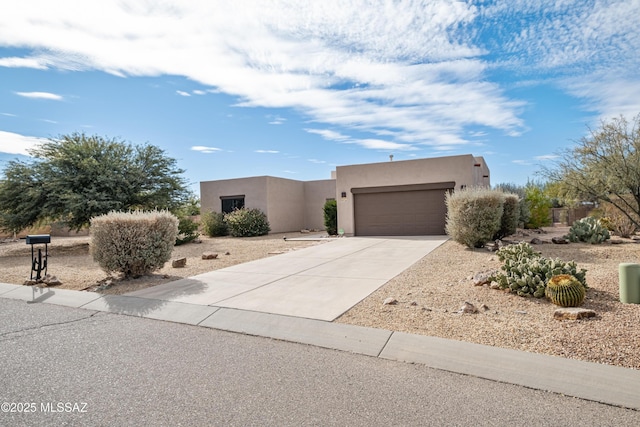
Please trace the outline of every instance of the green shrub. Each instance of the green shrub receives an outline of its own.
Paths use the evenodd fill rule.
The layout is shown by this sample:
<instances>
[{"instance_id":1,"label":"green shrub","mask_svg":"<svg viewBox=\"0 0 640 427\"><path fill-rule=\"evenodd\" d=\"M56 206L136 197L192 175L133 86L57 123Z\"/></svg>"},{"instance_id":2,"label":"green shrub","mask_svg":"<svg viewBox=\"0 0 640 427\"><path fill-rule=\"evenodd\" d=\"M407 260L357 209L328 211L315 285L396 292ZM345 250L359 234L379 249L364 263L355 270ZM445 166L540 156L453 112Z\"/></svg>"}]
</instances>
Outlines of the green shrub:
<instances>
[{"instance_id":1,"label":"green shrub","mask_svg":"<svg viewBox=\"0 0 640 427\"><path fill-rule=\"evenodd\" d=\"M266 216L263 212L258 209L252 209L242 208L229 213L225 217L225 221L228 227L230 234L235 237L248 237L266 235L270 230L270 226Z\"/></svg>"},{"instance_id":2,"label":"green shrub","mask_svg":"<svg viewBox=\"0 0 640 427\"><path fill-rule=\"evenodd\" d=\"M90 227L91 243L91 251L93 258L107 274L116 273L122 274L125 278L142 276L161 268L170 259L178 231L178 219L170 213L157 211L149 212L136 211L127 213L115 212L92 218Z\"/></svg>"},{"instance_id":3,"label":"green shrub","mask_svg":"<svg viewBox=\"0 0 640 427\"><path fill-rule=\"evenodd\" d=\"M470 248L481 247L487 242L491 240L500 229L503 211L504 194L500 191L483 188L469 188L446 194L447 215L446 224L446 232L453 240Z\"/></svg>"},{"instance_id":4,"label":"green shrub","mask_svg":"<svg viewBox=\"0 0 640 427\"><path fill-rule=\"evenodd\" d=\"M225 236L229 234L228 226L225 220L225 216L223 213L215 212L206 212L201 216L201 220L203 228L203 232L210 237L214 237Z\"/></svg>"},{"instance_id":5,"label":"green shrub","mask_svg":"<svg viewBox=\"0 0 640 427\"><path fill-rule=\"evenodd\" d=\"M593 244L600 244L610 238L610 234L606 227L603 226L598 219L591 217L587 217L573 223L569 231L568 239L572 242L587 242Z\"/></svg>"},{"instance_id":6,"label":"green shrub","mask_svg":"<svg viewBox=\"0 0 640 427\"><path fill-rule=\"evenodd\" d=\"M514 234L517 229L520 213L520 200L518 196L514 194L504 194L503 211L501 219L500 229L499 230L494 237L493 240L498 239Z\"/></svg>"},{"instance_id":7,"label":"green shrub","mask_svg":"<svg viewBox=\"0 0 640 427\"><path fill-rule=\"evenodd\" d=\"M505 246L496 252L499 259L504 263L501 268L505 273L499 272L488 279L498 283L501 289L508 289L511 293L515 293L520 296L532 296L539 298L544 297L547 283L554 276L564 274L573 275L586 289L586 270L582 269L578 272L576 262L565 262L558 259L548 259L535 252L529 243L522 243Z\"/></svg>"},{"instance_id":8,"label":"green shrub","mask_svg":"<svg viewBox=\"0 0 640 427\"><path fill-rule=\"evenodd\" d=\"M525 224L526 228L533 229L544 227L552 224L552 219L550 214L552 205L552 201L545 193L543 189L538 185L529 183L524 191L530 214L529 221Z\"/></svg>"},{"instance_id":9,"label":"green shrub","mask_svg":"<svg viewBox=\"0 0 640 427\"><path fill-rule=\"evenodd\" d=\"M337 235L337 204L336 200L327 200L323 208L325 229L329 235Z\"/></svg>"},{"instance_id":10,"label":"green shrub","mask_svg":"<svg viewBox=\"0 0 640 427\"><path fill-rule=\"evenodd\" d=\"M181 245L192 241L196 239L199 235L198 230L199 224L192 219L188 217L184 217L179 219L178 228L178 234L176 238L175 245Z\"/></svg>"}]
</instances>

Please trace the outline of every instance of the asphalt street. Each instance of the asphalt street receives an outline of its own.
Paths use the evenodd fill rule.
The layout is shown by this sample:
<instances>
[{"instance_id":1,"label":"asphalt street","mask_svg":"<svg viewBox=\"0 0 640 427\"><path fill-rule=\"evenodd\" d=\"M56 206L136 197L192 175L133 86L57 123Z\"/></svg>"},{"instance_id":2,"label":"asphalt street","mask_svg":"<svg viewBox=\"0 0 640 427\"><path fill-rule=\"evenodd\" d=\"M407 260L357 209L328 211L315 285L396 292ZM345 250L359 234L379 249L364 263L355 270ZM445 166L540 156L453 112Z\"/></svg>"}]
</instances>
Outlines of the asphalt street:
<instances>
[{"instance_id":1,"label":"asphalt street","mask_svg":"<svg viewBox=\"0 0 640 427\"><path fill-rule=\"evenodd\" d=\"M490 426L640 426L640 412L526 388L433 369L417 364L409 364L310 346L143 318L0 298L0 426L79 425L122 425L169 426L181 425L268 426L379 426L471 425Z\"/></svg>"}]
</instances>

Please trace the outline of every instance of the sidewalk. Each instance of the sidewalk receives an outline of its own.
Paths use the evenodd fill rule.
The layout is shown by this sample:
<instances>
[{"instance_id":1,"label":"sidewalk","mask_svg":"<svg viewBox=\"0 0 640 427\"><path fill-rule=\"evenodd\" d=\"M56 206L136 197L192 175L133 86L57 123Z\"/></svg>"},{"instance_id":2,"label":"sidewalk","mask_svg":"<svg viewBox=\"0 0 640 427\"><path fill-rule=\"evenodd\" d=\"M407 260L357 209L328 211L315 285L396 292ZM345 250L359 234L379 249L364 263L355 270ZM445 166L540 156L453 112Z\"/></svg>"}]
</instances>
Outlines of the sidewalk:
<instances>
[{"instance_id":1,"label":"sidewalk","mask_svg":"<svg viewBox=\"0 0 640 427\"><path fill-rule=\"evenodd\" d=\"M23 300L29 303L46 303L182 323L300 343L403 362L423 364L434 368L566 395L598 402L640 410L640 371L612 366L437 338L334 323L327 321L190 303L126 296L101 295L96 293L47 288L38 288L0 283L0 298Z\"/></svg>"}]
</instances>

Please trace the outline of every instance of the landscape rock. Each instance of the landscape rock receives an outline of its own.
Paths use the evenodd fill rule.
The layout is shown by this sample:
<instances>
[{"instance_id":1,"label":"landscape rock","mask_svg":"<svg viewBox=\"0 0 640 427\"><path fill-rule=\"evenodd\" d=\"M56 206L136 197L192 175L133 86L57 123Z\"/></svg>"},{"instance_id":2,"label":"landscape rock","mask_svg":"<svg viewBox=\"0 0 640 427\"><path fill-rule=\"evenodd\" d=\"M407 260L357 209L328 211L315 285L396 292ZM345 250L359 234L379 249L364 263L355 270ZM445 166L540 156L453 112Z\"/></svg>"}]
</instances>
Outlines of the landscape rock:
<instances>
[{"instance_id":1,"label":"landscape rock","mask_svg":"<svg viewBox=\"0 0 640 427\"><path fill-rule=\"evenodd\" d=\"M225 251L225 255L231 255L231 253L227 251L226 253Z\"/></svg>"},{"instance_id":2,"label":"landscape rock","mask_svg":"<svg viewBox=\"0 0 640 427\"><path fill-rule=\"evenodd\" d=\"M624 240L614 238L609 240L611 245L623 244L624 242Z\"/></svg>"},{"instance_id":3,"label":"landscape rock","mask_svg":"<svg viewBox=\"0 0 640 427\"><path fill-rule=\"evenodd\" d=\"M490 284L490 288L493 289L498 289L500 288L500 284L498 282L494 281L493 280Z\"/></svg>"},{"instance_id":4,"label":"landscape rock","mask_svg":"<svg viewBox=\"0 0 640 427\"><path fill-rule=\"evenodd\" d=\"M215 259L218 258L218 253L206 252L202 254L202 259L205 260Z\"/></svg>"},{"instance_id":5,"label":"landscape rock","mask_svg":"<svg viewBox=\"0 0 640 427\"><path fill-rule=\"evenodd\" d=\"M393 297L389 297L384 300L383 305L393 305L397 304L398 301L394 298Z\"/></svg>"},{"instance_id":6,"label":"landscape rock","mask_svg":"<svg viewBox=\"0 0 640 427\"><path fill-rule=\"evenodd\" d=\"M473 313L477 313L478 311L478 309L473 304L469 302L465 302L463 306L461 307L460 311L463 313L471 314Z\"/></svg>"},{"instance_id":7,"label":"landscape rock","mask_svg":"<svg viewBox=\"0 0 640 427\"><path fill-rule=\"evenodd\" d=\"M568 244L569 242L569 241L562 237L553 237L552 240L553 243L556 244Z\"/></svg>"},{"instance_id":8,"label":"landscape rock","mask_svg":"<svg viewBox=\"0 0 640 427\"><path fill-rule=\"evenodd\" d=\"M576 307L569 307L565 308L559 308L554 311L554 319L559 320L577 320L585 318L595 317L596 315L595 311L588 309Z\"/></svg>"},{"instance_id":9,"label":"landscape rock","mask_svg":"<svg viewBox=\"0 0 640 427\"><path fill-rule=\"evenodd\" d=\"M540 239L536 237L530 241L530 244L537 245L545 243Z\"/></svg>"},{"instance_id":10,"label":"landscape rock","mask_svg":"<svg viewBox=\"0 0 640 427\"><path fill-rule=\"evenodd\" d=\"M487 284L491 282L490 277L496 274L497 274L497 270L490 270L488 271L480 272L475 274L472 279L473 281L473 285L476 286L481 286L485 284Z\"/></svg>"},{"instance_id":11,"label":"landscape rock","mask_svg":"<svg viewBox=\"0 0 640 427\"><path fill-rule=\"evenodd\" d=\"M47 274L42 278L42 282L48 286L58 286L62 284L62 282L55 276Z\"/></svg>"},{"instance_id":12,"label":"landscape rock","mask_svg":"<svg viewBox=\"0 0 640 427\"><path fill-rule=\"evenodd\" d=\"M172 260L172 267L175 268L183 268L186 266L187 262L187 258L185 257L181 258L179 258Z\"/></svg>"},{"instance_id":13,"label":"landscape rock","mask_svg":"<svg viewBox=\"0 0 640 427\"><path fill-rule=\"evenodd\" d=\"M494 252L501 248L503 245L503 244L500 240L496 240L492 243L494 244L489 244L485 245L485 248L490 251Z\"/></svg>"},{"instance_id":14,"label":"landscape rock","mask_svg":"<svg viewBox=\"0 0 640 427\"><path fill-rule=\"evenodd\" d=\"M22 284L25 286L32 286L38 284L38 282L36 280L32 279L26 279L24 283Z\"/></svg>"}]
</instances>

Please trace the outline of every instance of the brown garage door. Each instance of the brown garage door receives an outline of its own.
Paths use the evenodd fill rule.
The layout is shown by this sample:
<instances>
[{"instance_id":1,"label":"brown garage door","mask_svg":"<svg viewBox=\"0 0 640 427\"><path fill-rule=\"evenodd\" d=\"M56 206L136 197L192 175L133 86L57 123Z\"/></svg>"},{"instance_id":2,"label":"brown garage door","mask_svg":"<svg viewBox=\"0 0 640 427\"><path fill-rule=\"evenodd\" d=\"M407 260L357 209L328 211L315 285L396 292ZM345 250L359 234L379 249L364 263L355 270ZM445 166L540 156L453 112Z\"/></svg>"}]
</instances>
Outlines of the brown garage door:
<instances>
[{"instance_id":1,"label":"brown garage door","mask_svg":"<svg viewBox=\"0 0 640 427\"><path fill-rule=\"evenodd\" d=\"M406 186L406 188L400 187L388 187L389 191L369 192L374 189L362 189L354 191L355 227L355 234L359 236L381 236L396 235L400 236L415 235L444 235L446 216L445 194L448 189L416 189L417 186Z\"/></svg>"}]
</instances>

